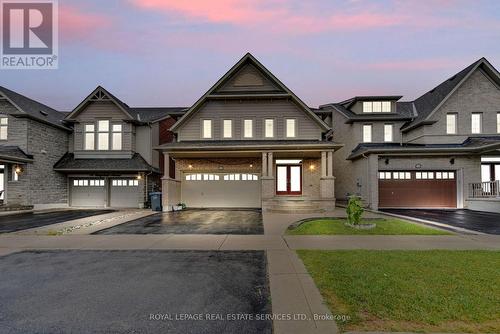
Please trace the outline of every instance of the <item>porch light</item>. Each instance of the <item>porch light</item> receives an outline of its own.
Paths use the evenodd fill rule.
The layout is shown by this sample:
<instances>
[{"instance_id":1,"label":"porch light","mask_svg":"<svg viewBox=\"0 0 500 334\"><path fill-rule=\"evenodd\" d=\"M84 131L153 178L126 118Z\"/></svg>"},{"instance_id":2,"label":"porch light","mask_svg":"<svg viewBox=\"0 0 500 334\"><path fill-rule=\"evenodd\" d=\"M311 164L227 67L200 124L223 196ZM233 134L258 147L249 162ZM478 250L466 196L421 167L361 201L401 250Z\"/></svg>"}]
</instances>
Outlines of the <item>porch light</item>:
<instances>
[{"instance_id":1,"label":"porch light","mask_svg":"<svg viewBox=\"0 0 500 334\"><path fill-rule=\"evenodd\" d=\"M19 175L22 173L22 169L18 164L15 168L15 173Z\"/></svg>"},{"instance_id":2,"label":"porch light","mask_svg":"<svg viewBox=\"0 0 500 334\"><path fill-rule=\"evenodd\" d=\"M253 164L250 164L249 167L252 168L253 168Z\"/></svg>"},{"instance_id":3,"label":"porch light","mask_svg":"<svg viewBox=\"0 0 500 334\"><path fill-rule=\"evenodd\" d=\"M192 169L193 167L190 163L188 166L189 169Z\"/></svg>"},{"instance_id":4,"label":"porch light","mask_svg":"<svg viewBox=\"0 0 500 334\"><path fill-rule=\"evenodd\" d=\"M142 175L140 174L138 174L136 178L137 180L141 180L142 179Z\"/></svg>"},{"instance_id":5,"label":"porch light","mask_svg":"<svg viewBox=\"0 0 500 334\"><path fill-rule=\"evenodd\" d=\"M313 164L312 163L309 167L310 170L313 171L315 170L315 165Z\"/></svg>"}]
</instances>

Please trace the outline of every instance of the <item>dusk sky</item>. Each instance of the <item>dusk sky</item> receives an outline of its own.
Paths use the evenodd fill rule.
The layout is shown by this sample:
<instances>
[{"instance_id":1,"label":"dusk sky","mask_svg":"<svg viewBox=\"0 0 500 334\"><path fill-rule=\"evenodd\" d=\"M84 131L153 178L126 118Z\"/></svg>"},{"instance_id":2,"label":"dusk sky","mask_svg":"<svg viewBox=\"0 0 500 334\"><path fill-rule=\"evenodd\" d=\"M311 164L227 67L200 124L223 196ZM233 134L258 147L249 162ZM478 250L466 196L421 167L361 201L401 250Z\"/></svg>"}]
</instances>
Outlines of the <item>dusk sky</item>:
<instances>
[{"instance_id":1,"label":"dusk sky","mask_svg":"<svg viewBox=\"0 0 500 334\"><path fill-rule=\"evenodd\" d=\"M404 100L411 100L483 56L500 69L500 1L458 1L447 0L403 1L397 0L375 1L356 0L346 1L262 0L182 1L160 0L60 0L60 53L58 70L0 70L0 84L61 110L71 110L99 84L131 106L190 106L235 63L247 52L251 53L312 108L324 103L343 100L355 95L404 95Z\"/></svg>"}]
</instances>

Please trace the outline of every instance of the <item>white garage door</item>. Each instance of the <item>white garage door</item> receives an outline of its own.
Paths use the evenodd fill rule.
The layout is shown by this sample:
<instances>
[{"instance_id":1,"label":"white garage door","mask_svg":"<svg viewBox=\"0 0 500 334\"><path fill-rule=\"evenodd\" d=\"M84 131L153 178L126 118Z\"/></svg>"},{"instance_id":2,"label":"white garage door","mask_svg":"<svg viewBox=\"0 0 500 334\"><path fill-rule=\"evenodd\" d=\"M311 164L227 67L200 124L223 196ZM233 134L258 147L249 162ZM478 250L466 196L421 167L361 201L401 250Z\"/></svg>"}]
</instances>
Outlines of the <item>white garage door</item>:
<instances>
[{"instance_id":1,"label":"white garage door","mask_svg":"<svg viewBox=\"0 0 500 334\"><path fill-rule=\"evenodd\" d=\"M80 207L105 207L105 196L106 192L105 188L106 184L104 179L90 178L75 178L70 180L70 196L71 206Z\"/></svg>"},{"instance_id":2,"label":"white garage door","mask_svg":"<svg viewBox=\"0 0 500 334\"><path fill-rule=\"evenodd\" d=\"M188 207L197 208L261 208L261 183L259 174L237 173L185 173L182 180L181 191L182 200Z\"/></svg>"},{"instance_id":3,"label":"white garage door","mask_svg":"<svg viewBox=\"0 0 500 334\"><path fill-rule=\"evenodd\" d=\"M139 203L141 199L141 195L139 189L139 183L137 179L128 178L114 178L110 180L110 206L117 208L135 208L139 207Z\"/></svg>"}]
</instances>

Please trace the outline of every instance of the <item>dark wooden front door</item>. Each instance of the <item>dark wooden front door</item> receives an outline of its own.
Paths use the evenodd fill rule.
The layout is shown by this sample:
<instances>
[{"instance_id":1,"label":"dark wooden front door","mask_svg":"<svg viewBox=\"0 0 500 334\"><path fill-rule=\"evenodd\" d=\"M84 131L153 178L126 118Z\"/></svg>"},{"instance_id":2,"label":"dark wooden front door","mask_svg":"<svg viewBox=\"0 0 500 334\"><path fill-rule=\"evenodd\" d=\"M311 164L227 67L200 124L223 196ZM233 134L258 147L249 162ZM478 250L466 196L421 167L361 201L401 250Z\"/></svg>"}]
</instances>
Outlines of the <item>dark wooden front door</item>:
<instances>
[{"instance_id":1,"label":"dark wooden front door","mask_svg":"<svg viewBox=\"0 0 500 334\"><path fill-rule=\"evenodd\" d=\"M302 165L276 165L276 195L302 195Z\"/></svg>"},{"instance_id":2,"label":"dark wooden front door","mask_svg":"<svg viewBox=\"0 0 500 334\"><path fill-rule=\"evenodd\" d=\"M430 172L404 172L384 172L383 178L379 177L379 208L456 208L457 204L457 193L456 172L449 172L434 171ZM398 178L393 178L396 173Z\"/></svg>"}]
</instances>

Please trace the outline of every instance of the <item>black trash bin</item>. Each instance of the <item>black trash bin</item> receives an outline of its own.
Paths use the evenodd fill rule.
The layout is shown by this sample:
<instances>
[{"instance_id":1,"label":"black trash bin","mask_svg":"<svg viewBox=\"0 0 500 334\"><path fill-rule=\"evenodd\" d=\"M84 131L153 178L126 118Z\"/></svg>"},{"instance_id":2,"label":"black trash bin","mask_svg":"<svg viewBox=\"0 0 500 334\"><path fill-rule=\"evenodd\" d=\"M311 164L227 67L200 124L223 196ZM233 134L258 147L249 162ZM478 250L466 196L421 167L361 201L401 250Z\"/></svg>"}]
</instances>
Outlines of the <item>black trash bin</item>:
<instances>
[{"instance_id":1,"label":"black trash bin","mask_svg":"<svg viewBox=\"0 0 500 334\"><path fill-rule=\"evenodd\" d=\"M151 192L150 195L151 209L154 211L162 211L162 193L160 192Z\"/></svg>"}]
</instances>

